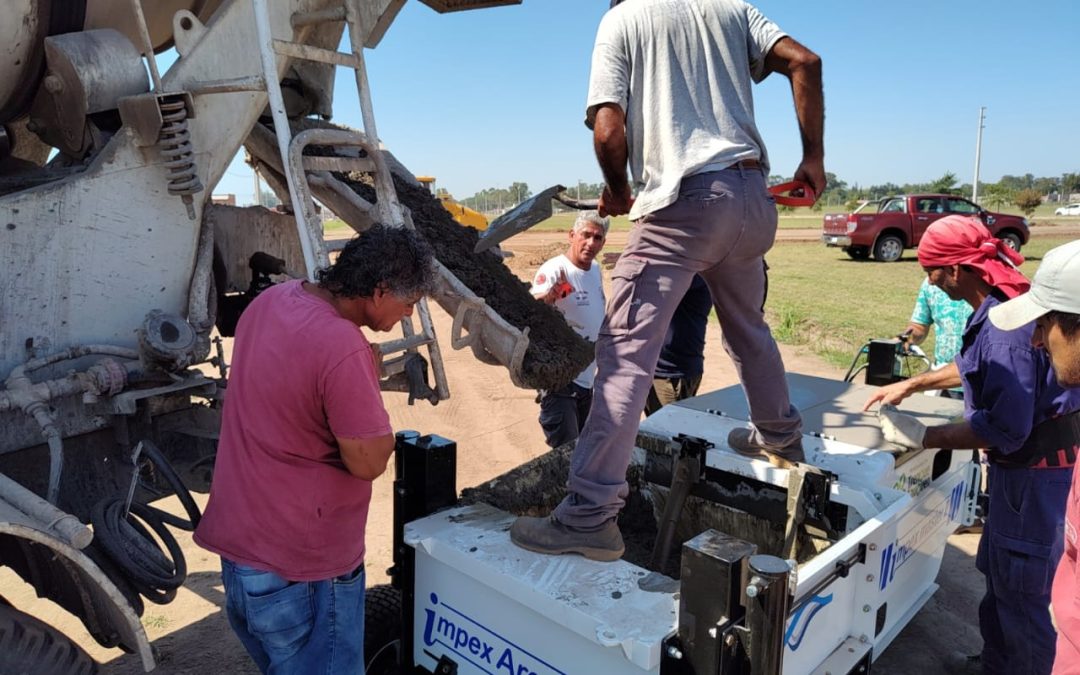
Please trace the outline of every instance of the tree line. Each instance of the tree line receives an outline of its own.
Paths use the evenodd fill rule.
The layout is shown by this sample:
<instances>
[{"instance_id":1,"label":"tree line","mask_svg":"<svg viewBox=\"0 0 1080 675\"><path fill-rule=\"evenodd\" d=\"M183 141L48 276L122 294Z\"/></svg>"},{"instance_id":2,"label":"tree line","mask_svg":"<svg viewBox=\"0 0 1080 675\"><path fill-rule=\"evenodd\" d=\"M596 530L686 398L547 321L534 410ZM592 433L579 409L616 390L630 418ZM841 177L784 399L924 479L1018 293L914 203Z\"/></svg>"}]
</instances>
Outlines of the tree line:
<instances>
[{"instance_id":1,"label":"tree line","mask_svg":"<svg viewBox=\"0 0 1080 675\"><path fill-rule=\"evenodd\" d=\"M1013 204L1030 216L1043 200L1066 201L1071 193L1080 191L1080 173L1073 172L1053 177L1037 177L1029 173L1022 176L1006 175L994 183L979 181L978 200L981 205L989 209L999 209ZM827 173L828 185L814 209L819 210L826 204L842 204L850 211L863 201L876 201L895 194L914 193L940 193L967 196L972 195L972 183L960 183L955 173L947 172L938 179L924 183L908 183L901 185L890 183L862 187L857 183L850 185L832 173ZM768 178L770 185L786 182L789 178L772 175Z\"/></svg>"},{"instance_id":2,"label":"tree line","mask_svg":"<svg viewBox=\"0 0 1080 675\"><path fill-rule=\"evenodd\" d=\"M1071 193L1080 192L1080 171L1051 177L1036 177L1030 173L1020 176L1006 175L994 183L980 181L978 194L980 205L992 210L998 210L1013 204L1030 216L1045 199L1063 201L1068 200ZM827 172L827 188L813 208L819 211L826 207L842 207L851 211L864 201L875 201L896 194L929 192L970 196L972 192L971 183L961 183L954 173L948 172L931 182L896 184L890 182L862 187L857 183L850 184L831 172ZM481 212L503 211L529 198L533 194L526 182L513 182L509 186L486 188L459 202ZM579 181L576 185L567 185L567 193L574 198L593 199L600 197L604 184ZM768 185L775 185L790 181L790 177L769 175ZM792 207L779 207L790 211Z\"/></svg>"}]
</instances>

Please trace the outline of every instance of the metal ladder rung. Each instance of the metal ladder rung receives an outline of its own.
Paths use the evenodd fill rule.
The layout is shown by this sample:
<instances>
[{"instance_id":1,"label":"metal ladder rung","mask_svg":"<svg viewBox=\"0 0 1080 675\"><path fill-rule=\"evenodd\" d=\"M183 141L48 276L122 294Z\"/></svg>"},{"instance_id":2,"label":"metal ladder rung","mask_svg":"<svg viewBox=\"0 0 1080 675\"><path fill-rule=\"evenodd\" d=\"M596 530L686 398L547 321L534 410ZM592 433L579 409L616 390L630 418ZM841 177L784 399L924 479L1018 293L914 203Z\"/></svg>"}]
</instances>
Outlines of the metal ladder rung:
<instances>
[{"instance_id":1,"label":"metal ladder rung","mask_svg":"<svg viewBox=\"0 0 1080 675\"><path fill-rule=\"evenodd\" d=\"M304 169L308 171L357 172L372 172L376 170L375 163L368 157L317 156L305 155L302 160Z\"/></svg>"},{"instance_id":2,"label":"metal ladder rung","mask_svg":"<svg viewBox=\"0 0 1080 675\"><path fill-rule=\"evenodd\" d=\"M436 342L434 338L421 333L419 334L396 340L378 343L379 352L385 355L406 351Z\"/></svg>"},{"instance_id":3,"label":"metal ladder rung","mask_svg":"<svg viewBox=\"0 0 1080 675\"><path fill-rule=\"evenodd\" d=\"M338 22L346 20L347 14L345 6L339 6L311 12L298 12L293 14L290 20L293 27L295 28L332 22Z\"/></svg>"},{"instance_id":4,"label":"metal ladder rung","mask_svg":"<svg viewBox=\"0 0 1080 675\"><path fill-rule=\"evenodd\" d=\"M362 66L362 62L353 54L345 53L304 44L275 39L272 42L274 51L282 56L343 66L356 70Z\"/></svg>"},{"instance_id":5,"label":"metal ladder rung","mask_svg":"<svg viewBox=\"0 0 1080 675\"><path fill-rule=\"evenodd\" d=\"M372 107L363 52L365 47L359 28L366 0L343 0L340 6L309 12L292 13L290 20L293 28L337 21L345 21L353 53L346 53L273 37L268 0L250 0L253 6L262 70L279 153L296 216L297 226L309 279L314 279L315 270L329 262L330 245L318 223L310 184L328 173L357 170L371 173L374 179L378 220L390 226L406 227L407 218L398 201L392 176L380 149ZM365 135L370 139L370 148L350 137L345 143L322 143L326 145L364 145L367 157L330 157L304 156L303 148L309 140L318 145L311 129L294 137L290 129L279 81L278 56L348 67L354 71ZM402 338L378 346L383 353L414 352L420 347L427 346L435 379L437 400L445 400L449 393L439 347L426 302L422 298L417 306L422 332L417 335L410 316L401 321ZM340 250L341 246L333 245L333 250Z\"/></svg>"}]
</instances>

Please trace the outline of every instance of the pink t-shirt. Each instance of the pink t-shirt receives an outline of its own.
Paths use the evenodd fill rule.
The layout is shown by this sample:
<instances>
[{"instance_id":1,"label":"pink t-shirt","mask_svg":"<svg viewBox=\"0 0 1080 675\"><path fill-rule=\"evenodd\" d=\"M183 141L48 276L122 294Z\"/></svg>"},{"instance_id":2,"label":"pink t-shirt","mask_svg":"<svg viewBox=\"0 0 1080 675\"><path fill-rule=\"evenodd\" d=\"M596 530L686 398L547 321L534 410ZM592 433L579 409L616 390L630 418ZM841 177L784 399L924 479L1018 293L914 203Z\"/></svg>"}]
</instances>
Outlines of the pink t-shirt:
<instances>
[{"instance_id":1,"label":"pink t-shirt","mask_svg":"<svg viewBox=\"0 0 1080 675\"><path fill-rule=\"evenodd\" d=\"M335 577L355 569L364 559L364 537L372 483L351 475L343 464L334 436L357 439L380 437L392 432L381 398L377 371L370 345L357 326L340 316L330 304L304 290L300 281L284 283L264 291L244 312L238 326L209 503L194 538L199 545L237 563L272 572L292 581L314 581Z\"/></svg>"},{"instance_id":2,"label":"pink t-shirt","mask_svg":"<svg viewBox=\"0 0 1080 675\"><path fill-rule=\"evenodd\" d=\"M1080 567L1078 563L1078 531L1080 527L1080 471L1074 470L1071 488L1066 504L1064 553L1058 565L1053 584L1051 604L1058 631L1055 659L1053 669L1053 675L1080 675Z\"/></svg>"}]
</instances>

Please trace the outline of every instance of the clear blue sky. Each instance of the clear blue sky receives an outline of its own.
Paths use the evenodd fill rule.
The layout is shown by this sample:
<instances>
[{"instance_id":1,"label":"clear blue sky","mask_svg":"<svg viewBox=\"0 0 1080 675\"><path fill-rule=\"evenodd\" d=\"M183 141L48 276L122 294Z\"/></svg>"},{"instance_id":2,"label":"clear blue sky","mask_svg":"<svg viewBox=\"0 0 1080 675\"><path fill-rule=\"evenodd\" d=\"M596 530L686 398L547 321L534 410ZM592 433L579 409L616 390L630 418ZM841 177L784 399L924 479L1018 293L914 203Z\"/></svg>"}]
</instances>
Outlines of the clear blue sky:
<instances>
[{"instance_id":1,"label":"clear blue sky","mask_svg":"<svg viewBox=\"0 0 1080 675\"><path fill-rule=\"evenodd\" d=\"M1066 0L1020 3L1009 0L915 0L905 3L826 0L759 0L756 5L785 31L823 57L826 101L826 168L850 184L923 182L951 171L964 183L972 180L979 106L987 106L980 179L994 183L1004 174L1058 175L1080 169L1080 77L1077 73L1080 39L1080 1ZM378 128L382 141L415 173L436 175L440 185L462 199L483 188L525 181L534 192L555 183L600 182L589 131L582 124L592 41L608 0L525 0L521 5L440 15L416 0L407 3L379 46L366 53ZM757 120L777 174L791 175L801 152L788 81L775 74L754 89ZM362 127L350 71L339 71L335 121ZM235 161L216 192L235 192L243 203L252 192L250 169Z\"/></svg>"}]
</instances>

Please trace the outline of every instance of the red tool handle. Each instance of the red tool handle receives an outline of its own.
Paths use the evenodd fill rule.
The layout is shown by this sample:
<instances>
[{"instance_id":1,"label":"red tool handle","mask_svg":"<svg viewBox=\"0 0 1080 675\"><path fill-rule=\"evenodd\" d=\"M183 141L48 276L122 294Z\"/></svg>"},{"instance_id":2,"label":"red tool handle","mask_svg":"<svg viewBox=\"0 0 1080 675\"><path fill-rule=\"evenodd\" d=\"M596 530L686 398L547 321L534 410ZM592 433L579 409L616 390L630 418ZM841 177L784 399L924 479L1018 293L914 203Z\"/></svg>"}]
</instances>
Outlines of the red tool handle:
<instances>
[{"instance_id":1,"label":"red tool handle","mask_svg":"<svg viewBox=\"0 0 1080 675\"><path fill-rule=\"evenodd\" d=\"M800 181L791 181L767 188L774 197L776 203L780 205L796 207L807 206L813 206L816 201L816 196L813 189L807 183ZM803 192L804 196L800 197L784 194L800 188Z\"/></svg>"}]
</instances>

